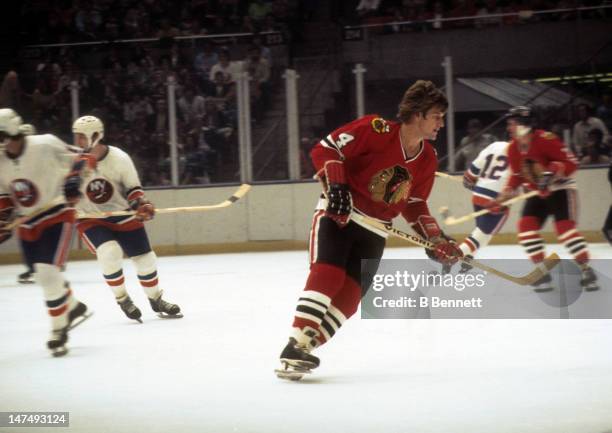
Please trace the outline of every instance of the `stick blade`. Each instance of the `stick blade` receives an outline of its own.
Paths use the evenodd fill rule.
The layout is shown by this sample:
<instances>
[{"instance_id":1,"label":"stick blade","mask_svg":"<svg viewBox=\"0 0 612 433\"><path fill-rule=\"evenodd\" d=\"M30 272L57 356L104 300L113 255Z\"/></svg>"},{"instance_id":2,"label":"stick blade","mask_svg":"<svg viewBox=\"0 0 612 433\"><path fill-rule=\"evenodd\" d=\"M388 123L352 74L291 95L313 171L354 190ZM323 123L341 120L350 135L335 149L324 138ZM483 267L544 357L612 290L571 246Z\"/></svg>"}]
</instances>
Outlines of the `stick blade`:
<instances>
[{"instance_id":1,"label":"stick blade","mask_svg":"<svg viewBox=\"0 0 612 433\"><path fill-rule=\"evenodd\" d=\"M228 200L232 202L234 202L238 200L247 194L250 190L252 186L249 184L242 184L232 195Z\"/></svg>"}]
</instances>

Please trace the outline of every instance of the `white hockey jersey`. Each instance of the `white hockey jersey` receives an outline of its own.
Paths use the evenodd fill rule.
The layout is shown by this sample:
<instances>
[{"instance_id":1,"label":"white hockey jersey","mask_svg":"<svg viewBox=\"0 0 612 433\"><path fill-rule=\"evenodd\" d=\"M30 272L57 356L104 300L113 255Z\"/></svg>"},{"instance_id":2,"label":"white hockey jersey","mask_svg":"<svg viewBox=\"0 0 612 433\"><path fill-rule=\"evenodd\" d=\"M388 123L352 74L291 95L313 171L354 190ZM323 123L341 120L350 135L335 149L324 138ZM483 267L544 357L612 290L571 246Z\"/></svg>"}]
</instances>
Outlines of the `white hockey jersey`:
<instances>
[{"instance_id":1,"label":"white hockey jersey","mask_svg":"<svg viewBox=\"0 0 612 433\"><path fill-rule=\"evenodd\" d=\"M113 146L108 146L108 152L105 157L98 161L96 169L90 171L84 176L81 191L83 196L76 206L79 214L95 213L126 210L130 210L129 201L144 195L138 174L131 158L125 151ZM100 219L86 219L79 223L79 231L97 224L109 226L119 230L129 230L143 225L133 216L127 217L112 217Z\"/></svg>"},{"instance_id":2,"label":"white hockey jersey","mask_svg":"<svg viewBox=\"0 0 612 433\"><path fill-rule=\"evenodd\" d=\"M504 141L497 141L492 143L482 150L476 158L470 165L464 176L471 180L476 182L473 191L473 203L479 205L486 205L490 200L495 199L507 183L511 173L507 153L509 143Z\"/></svg>"},{"instance_id":3,"label":"white hockey jersey","mask_svg":"<svg viewBox=\"0 0 612 433\"><path fill-rule=\"evenodd\" d=\"M0 152L0 201L10 199L16 208L18 213L24 216L35 214L32 218L21 226L19 233L22 239L35 240L44 228L57 222L70 220L65 214L74 212L66 208L63 190L65 179L80 149L67 144L55 136L50 134L24 136L25 143L22 153L15 158L11 158L4 152ZM39 211L54 204L44 212Z\"/></svg>"}]
</instances>

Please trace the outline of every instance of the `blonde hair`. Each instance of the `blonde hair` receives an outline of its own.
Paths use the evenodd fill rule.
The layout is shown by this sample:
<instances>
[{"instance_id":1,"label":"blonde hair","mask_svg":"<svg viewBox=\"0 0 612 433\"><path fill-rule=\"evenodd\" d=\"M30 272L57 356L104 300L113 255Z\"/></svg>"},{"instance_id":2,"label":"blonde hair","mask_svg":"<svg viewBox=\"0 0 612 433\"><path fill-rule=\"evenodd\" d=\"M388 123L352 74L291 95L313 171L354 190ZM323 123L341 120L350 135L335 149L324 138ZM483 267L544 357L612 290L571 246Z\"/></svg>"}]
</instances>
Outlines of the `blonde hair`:
<instances>
[{"instance_id":1,"label":"blonde hair","mask_svg":"<svg viewBox=\"0 0 612 433\"><path fill-rule=\"evenodd\" d=\"M439 89L430 81L422 80L418 80L406 90L398 107L398 111L397 118L402 122L408 122L415 114L422 113L424 117L429 109L435 107L439 107L442 111L446 111L448 104L447 99L443 92Z\"/></svg>"}]
</instances>

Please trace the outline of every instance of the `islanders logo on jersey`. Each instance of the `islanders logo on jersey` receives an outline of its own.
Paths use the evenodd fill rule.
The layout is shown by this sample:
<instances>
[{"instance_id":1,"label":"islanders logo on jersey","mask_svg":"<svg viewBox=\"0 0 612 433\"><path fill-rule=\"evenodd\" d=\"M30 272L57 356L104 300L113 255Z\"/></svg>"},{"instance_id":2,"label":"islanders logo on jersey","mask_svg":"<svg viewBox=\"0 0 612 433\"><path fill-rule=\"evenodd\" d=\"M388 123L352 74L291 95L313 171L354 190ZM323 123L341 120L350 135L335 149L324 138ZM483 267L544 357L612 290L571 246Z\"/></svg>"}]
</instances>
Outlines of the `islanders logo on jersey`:
<instances>
[{"instance_id":1,"label":"islanders logo on jersey","mask_svg":"<svg viewBox=\"0 0 612 433\"><path fill-rule=\"evenodd\" d=\"M10 187L12 195L15 201L19 203L20 206L25 207L31 207L35 205L38 201L40 195L37 188L30 180L26 179L17 179L10 182Z\"/></svg>"},{"instance_id":2,"label":"islanders logo on jersey","mask_svg":"<svg viewBox=\"0 0 612 433\"><path fill-rule=\"evenodd\" d=\"M370 191L372 198L375 202L384 202L388 204L396 204L408 198L411 189L412 181L412 177L406 168L396 165L395 166L381 170L372 177L368 186L368 190Z\"/></svg>"},{"instance_id":3,"label":"islanders logo on jersey","mask_svg":"<svg viewBox=\"0 0 612 433\"><path fill-rule=\"evenodd\" d=\"M105 179L101 178L95 178L88 183L86 189L86 195L90 201L96 204L102 204L108 202L111 198L114 192L114 189L111 183Z\"/></svg>"},{"instance_id":4,"label":"islanders logo on jersey","mask_svg":"<svg viewBox=\"0 0 612 433\"><path fill-rule=\"evenodd\" d=\"M380 117L377 117L373 119L372 118L371 125L374 131L380 134L387 133L391 130L390 129L389 125L386 120Z\"/></svg>"}]
</instances>

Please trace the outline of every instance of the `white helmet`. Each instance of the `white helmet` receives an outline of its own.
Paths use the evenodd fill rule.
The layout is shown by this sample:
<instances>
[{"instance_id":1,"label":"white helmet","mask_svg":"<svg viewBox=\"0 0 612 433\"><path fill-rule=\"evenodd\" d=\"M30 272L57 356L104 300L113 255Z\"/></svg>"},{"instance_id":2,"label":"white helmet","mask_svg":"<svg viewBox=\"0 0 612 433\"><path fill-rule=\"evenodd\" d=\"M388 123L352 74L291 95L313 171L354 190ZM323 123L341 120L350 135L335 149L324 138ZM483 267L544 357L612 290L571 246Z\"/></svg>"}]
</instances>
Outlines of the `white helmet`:
<instances>
[{"instance_id":1,"label":"white helmet","mask_svg":"<svg viewBox=\"0 0 612 433\"><path fill-rule=\"evenodd\" d=\"M73 124L72 129L73 133L78 134L76 133L84 134L87 138L87 142L89 150L96 145L103 138L104 134L104 126L101 120L94 116L87 115L89 116L83 116L75 120ZM98 134L94 140L94 134Z\"/></svg>"},{"instance_id":2,"label":"white helmet","mask_svg":"<svg viewBox=\"0 0 612 433\"><path fill-rule=\"evenodd\" d=\"M2 132L9 136L13 137L21 134L19 129L23 122L21 117L13 110L9 108L2 108L0 111L0 132Z\"/></svg>"},{"instance_id":3,"label":"white helmet","mask_svg":"<svg viewBox=\"0 0 612 433\"><path fill-rule=\"evenodd\" d=\"M20 133L24 135L35 135L37 132L35 126L31 124L27 124L23 123L25 124L20 125L19 130Z\"/></svg>"}]
</instances>

